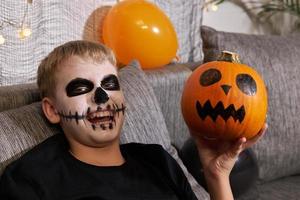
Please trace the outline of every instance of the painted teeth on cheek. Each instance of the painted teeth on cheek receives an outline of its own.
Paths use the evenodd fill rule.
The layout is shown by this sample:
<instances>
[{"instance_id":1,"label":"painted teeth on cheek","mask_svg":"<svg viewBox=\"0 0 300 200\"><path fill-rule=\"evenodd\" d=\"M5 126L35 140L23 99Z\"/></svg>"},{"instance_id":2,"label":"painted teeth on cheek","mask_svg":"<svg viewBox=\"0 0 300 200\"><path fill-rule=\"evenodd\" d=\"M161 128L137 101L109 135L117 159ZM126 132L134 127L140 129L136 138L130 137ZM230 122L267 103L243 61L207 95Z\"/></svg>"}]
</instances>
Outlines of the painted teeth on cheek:
<instances>
[{"instance_id":1,"label":"painted teeth on cheek","mask_svg":"<svg viewBox=\"0 0 300 200\"><path fill-rule=\"evenodd\" d=\"M87 108L86 112L80 113L79 115L78 110L72 113L71 109L70 111L61 110L63 111L57 113L63 118L61 119L67 122L72 122L73 118L77 125L79 125L79 120L83 120L85 126L91 126L94 131L98 127L102 129L102 130L113 129L116 124L116 120L118 116L119 118L121 111L123 115L124 114L125 108L124 104L119 105L115 103L111 103L113 104L109 104L104 108L103 108L99 106L93 112L90 106ZM90 123L86 122L85 120L89 121Z\"/></svg>"},{"instance_id":2,"label":"painted teeth on cheek","mask_svg":"<svg viewBox=\"0 0 300 200\"><path fill-rule=\"evenodd\" d=\"M122 112L123 116L125 112L125 107L123 103L122 105Z\"/></svg>"},{"instance_id":3,"label":"painted teeth on cheek","mask_svg":"<svg viewBox=\"0 0 300 200\"><path fill-rule=\"evenodd\" d=\"M102 124L99 126L103 129L101 130L106 130L106 128L104 124Z\"/></svg>"},{"instance_id":4,"label":"painted teeth on cheek","mask_svg":"<svg viewBox=\"0 0 300 200\"><path fill-rule=\"evenodd\" d=\"M72 121L72 119L76 119L75 120L78 125L79 121L80 120L84 120L86 116L87 115L81 114L83 115L79 115L77 111L76 111L74 115L73 115L71 111L70 110L68 115L64 113L68 113L64 111L60 111L59 113L58 111L59 116L61 116L62 120L63 120L67 121L65 122Z\"/></svg>"},{"instance_id":5,"label":"painted teeth on cheek","mask_svg":"<svg viewBox=\"0 0 300 200\"><path fill-rule=\"evenodd\" d=\"M116 111L118 115L119 118L119 111L118 113L119 108L117 104L116 105Z\"/></svg>"},{"instance_id":6,"label":"painted teeth on cheek","mask_svg":"<svg viewBox=\"0 0 300 200\"><path fill-rule=\"evenodd\" d=\"M77 125L79 122L78 121L79 119L77 110L75 114L75 118Z\"/></svg>"}]
</instances>

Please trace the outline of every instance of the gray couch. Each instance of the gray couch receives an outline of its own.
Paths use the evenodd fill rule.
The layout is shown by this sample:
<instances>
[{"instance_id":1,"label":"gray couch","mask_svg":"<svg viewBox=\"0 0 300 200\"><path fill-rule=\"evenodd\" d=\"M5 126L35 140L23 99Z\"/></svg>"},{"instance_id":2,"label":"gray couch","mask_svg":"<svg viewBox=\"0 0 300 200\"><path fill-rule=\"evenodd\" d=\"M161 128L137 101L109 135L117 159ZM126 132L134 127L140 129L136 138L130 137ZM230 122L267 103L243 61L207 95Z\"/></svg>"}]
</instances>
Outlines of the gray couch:
<instances>
[{"instance_id":1,"label":"gray couch","mask_svg":"<svg viewBox=\"0 0 300 200\"><path fill-rule=\"evenodd\" d=\"M220 32L207 27L202 27L203 50L205 62L215 59L221 50L228 50L238 52L243 62L255 68L263 77L268 88L269 100L268 120L269 128L266 135L258 144L253 147L253 151L259 165L259 178L253 187L238 199L282 200L289 199L295 200L300 198L300 119L298 115L300 111L300 83L299 79L300 73L300 36L287 37L269 36L257 36ZM195 180L188 172L178 156L176 149L180 149L189 136L188 130L182 118L180 108L180 100L183 86L185 81L199 63L192 64L172 64L156 70L143 71L134 64L120 70L120 77L128 106L121 142L160 143L176 159L183 169L199 199L209 199L209 195ZM61 131L58 126L49 124L41 112L39 95L35 84L24 84L20 85L0 87L0 174L6 165L19 157L35 145L48 137Z\"/></svg>"}]
</instances>

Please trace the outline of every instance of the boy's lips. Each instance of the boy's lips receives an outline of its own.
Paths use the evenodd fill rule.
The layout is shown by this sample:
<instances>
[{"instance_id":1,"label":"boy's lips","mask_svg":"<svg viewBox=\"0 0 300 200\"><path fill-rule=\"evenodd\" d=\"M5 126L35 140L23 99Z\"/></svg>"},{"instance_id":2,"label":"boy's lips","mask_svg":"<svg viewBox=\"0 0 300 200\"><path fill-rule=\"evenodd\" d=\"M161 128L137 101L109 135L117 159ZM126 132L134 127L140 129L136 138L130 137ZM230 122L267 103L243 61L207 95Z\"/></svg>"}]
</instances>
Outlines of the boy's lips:
<instances>
[{"instance_id":1,"label":"boy's lips","mask_svg":"<svg viewBox=\"0 0 300 200\"><path fill-rule=\"evenodd\" d=\"M91 112L87 114L86 118L90 123L95 124L109 123L114 121L115 111L111 109L107 110L103 110Z\"/></svg>"},{"instance_id":2,"label":"boy's lips","mask_svg":"<svg viewBox=\"0 0 300 200\"><path fill-rule=\"evenodd\" d=\"M91 112L90 106L87 110L86 114L83 113L82 115L78 114L77 110L74 115L70 110L68 115L67 112L61 111L57 113L66 121L70 121L75 120L76 123L79 124L79 120L83 120L84 124L86 119L88 121L91 123L92 127L95 131L96 127L98 127L102 128L104 130L109 129L113 129L116 124L116 117L119 117L120 113L124 115L125 109L126 107L122 103L120 107L116 104L111 104L113 105L108 105L104 108L99 106L95 110Z\"/></svg>"}]
</instances>

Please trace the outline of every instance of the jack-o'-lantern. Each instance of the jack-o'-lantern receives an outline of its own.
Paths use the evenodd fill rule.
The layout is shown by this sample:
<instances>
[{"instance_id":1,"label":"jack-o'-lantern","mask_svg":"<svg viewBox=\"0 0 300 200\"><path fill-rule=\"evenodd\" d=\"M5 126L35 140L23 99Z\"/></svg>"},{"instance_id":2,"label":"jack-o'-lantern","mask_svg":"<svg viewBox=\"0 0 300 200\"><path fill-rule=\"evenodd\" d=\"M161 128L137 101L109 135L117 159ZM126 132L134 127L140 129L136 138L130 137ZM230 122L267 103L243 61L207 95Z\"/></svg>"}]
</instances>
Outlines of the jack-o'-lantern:
<instances>
[{"instance_id":1,"label":"jack-o'-lantern","mask_svg":"<svg viewBox=\"0 0 300 200\"><path fill-rule=\"evenodd\" d=\"M237 54L226 51L223 51L219 60L206 63L198 67L191 75L186 82L182 96L181 104L183 117L191 132L199 134L204 137L209 139L234 140L241 137L251 138L255 136L263 126L266 118L267 108L267 94L265 85L262 79L254 69L246 65L240 63Z\"/></svg>"}]
</instances>

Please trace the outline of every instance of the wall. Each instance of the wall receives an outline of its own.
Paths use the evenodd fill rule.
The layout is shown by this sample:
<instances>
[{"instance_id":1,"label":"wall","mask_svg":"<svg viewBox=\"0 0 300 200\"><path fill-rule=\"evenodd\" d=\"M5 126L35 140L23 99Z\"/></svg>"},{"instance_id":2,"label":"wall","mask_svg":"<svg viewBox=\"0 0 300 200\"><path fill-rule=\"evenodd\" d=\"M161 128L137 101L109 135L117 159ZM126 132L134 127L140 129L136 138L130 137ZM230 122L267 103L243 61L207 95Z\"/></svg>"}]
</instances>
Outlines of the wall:
<instances>
[{"instance_id":1,"label":"wall","mask_svg":"<svg viewBox=\"0 0 300 200\"><path fill-rule=\"evenodd\" d=\"M216 12L212 11L204 11L203 16L203 24L214 28L221 31L236 32L240 33L259 34L272 34L285 35L293 33L299 33L299 29L294 28L298 18L287 13L281 13L279 12L273 16L269 22L265 23L253 23L256 21L250 19L249 15L240 7L238 5L231 2L226 1L218 6L219 9ZM252 0L238 0L237 3L250 2ZM251 13L248 14L254 15L255 10L251 8ZM247 4L249 7L249 3Z\"/></svg>"},{"instance_id":2,"label":"wall","mask_svg":"<svg viewBox=\"0 0 300 200\"><path fill-rule=\"evenodd\" d=\"M216 11L204 11L203 16L203 25L206 25L214 28L220 31L236 32L240 33L261 34L262 34L262 31L257 30L252 22L248 16L244 11L243 9L236 5L230 2L224 2L218 6L218 10Z\"/></svg>"}]
</instances>

